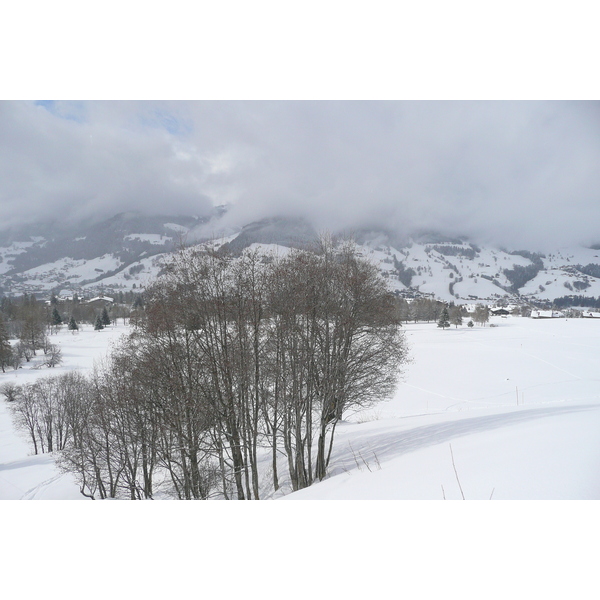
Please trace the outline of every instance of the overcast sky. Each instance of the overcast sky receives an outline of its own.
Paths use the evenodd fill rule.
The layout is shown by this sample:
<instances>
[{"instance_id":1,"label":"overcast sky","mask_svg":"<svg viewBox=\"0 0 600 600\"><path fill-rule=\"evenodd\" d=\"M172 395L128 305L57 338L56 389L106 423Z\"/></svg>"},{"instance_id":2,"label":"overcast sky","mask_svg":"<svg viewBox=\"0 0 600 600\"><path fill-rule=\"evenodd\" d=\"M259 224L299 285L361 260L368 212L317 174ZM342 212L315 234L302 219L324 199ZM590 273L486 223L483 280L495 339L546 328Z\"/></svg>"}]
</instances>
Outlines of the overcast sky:
<instances>
[{"instance_id":1,"label":"overcast sky","mask_svg":"<svg viewBox=\"0 0 600 600\"><path fill-rule=\"evenodd\" d=\"M74 103L2 101L0 105L0 227L4 228L47 218L78 220L92 216L109 217L124 210L146 210L156 213L206 214L213 205L231 204L230 223L237 225L270 215L298 215L312 218L320 228L384 226L403 231L426 228L473 236L482 242L543 249L567 244L600 242L600 102L315 101L79 102Z\"/></svg>"}]
</instances>

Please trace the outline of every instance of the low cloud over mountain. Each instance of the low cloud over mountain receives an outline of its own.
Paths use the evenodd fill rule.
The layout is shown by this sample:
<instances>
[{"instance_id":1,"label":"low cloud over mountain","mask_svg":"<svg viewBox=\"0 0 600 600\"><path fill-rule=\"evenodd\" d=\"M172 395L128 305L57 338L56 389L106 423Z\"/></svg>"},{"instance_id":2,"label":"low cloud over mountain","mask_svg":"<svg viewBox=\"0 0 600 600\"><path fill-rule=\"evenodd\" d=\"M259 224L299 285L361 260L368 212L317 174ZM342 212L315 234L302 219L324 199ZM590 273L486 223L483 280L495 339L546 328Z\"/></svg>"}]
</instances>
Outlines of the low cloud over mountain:
<instances>
[{"instance_id":1,"label":"low cloud over mountain","mask_svg":"<svg viewBox=\"0 0 600 600\"><path fill-rule=\"evenodd\" d=\"M413 230L433 229L449 235L466 235L484 242L541 250L567 244L591 243L600 241L600 102L383 102L342 101L224 102L10 102L0 102L0 226L5 229L38 220L75 221L87 218L106 218L124 210L204 216L216 205L230 204L226 225L241 226L253 220L275 216L308 217L319 228L385 227L401 234Z\"/></svg>"}]
</instances>

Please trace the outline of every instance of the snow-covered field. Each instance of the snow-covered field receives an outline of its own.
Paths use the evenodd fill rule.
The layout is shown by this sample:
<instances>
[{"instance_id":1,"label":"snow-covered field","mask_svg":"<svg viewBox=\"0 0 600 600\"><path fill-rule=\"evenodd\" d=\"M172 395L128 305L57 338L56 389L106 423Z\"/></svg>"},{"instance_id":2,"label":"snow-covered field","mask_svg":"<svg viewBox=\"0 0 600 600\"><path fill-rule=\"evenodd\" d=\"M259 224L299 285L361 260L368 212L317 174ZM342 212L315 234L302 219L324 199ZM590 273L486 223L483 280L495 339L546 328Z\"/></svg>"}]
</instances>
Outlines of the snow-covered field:
<instances>
[{"instance_id":1,"label":"snow-covered field","mask_svg":"<svg viewBox=\"0 0 600 600\"><path fill-rule=\"evenodd\" d=\"M333 459L333 476L316 486L290 495L287 499L443 499L516 499L600 499L600 322L581 319L540 320L493 317L491 323L498 326L439 330L435 324L406 325L414 360L393 400L351 418L339 428Z\"/></svg>"},{"instance_id":2,"label":"snow-covered field","mask_svg":"<svg viewBox=\"0 0 600 600\"><path fill-rule=\"evenodd\" d=\"M2 395L0 402L0 499L84 499L70 474L61 474L56 467L50 454L34 455L25 435L14 430L7 402ZM80 325L80 331L75 333L68 332L65 327L59 333L50 336L52 343L60 345L64 362L57 367L38 369L30 368L40 360L34 357L31 363L24 363L23 368L17 371L7 370L5 374L0 373L0 385L12 381L19 385L31 382L38 378L61 374L73 369L88 371L92 369L95 360L99 360L106 354L111 342L121 336L128 329L122 325L114 325L96 332L91 325Z\"/></svg>"},{"instance_id":3,"label":"snow-covered field","mask_svg":"<svg viewBox=\"0 0 600 600\"><path fill-rule=\"evenodd\" d=\"M491 326L442 330L434 324L409 324L405 326L413 359L393 399L349 416L339 425L328 479L307 489L282 496L286 499L474 499L600 499L600 322L584 319L535 320L517 317L492 317ZM32 456L26 438L13 430L6 401L0 401L0 499L83 499L71 478L56 471L50 455ZM127 330L123 325L98 332L88 329L74 335L63 330L52 339L62 347L64 363L55 369L32 370L27 364L21 370L0 375L0 383L12 380L18 383L76 368L88 370L106 351L110 342Z\"/></svg>"},{"instance_id":4,"label":"snow-covered field","mask_svg":"<svg viewBox=\"0 0 600 600\"><path fill-rule=\"evenodd\" d=\"M307 589L315 589L315 597L388 597L399 593L422 600L446 595L464 598L593 598L597 597L595 543L599 532L596 502L495 502L502 499L600 498L600 391L598 372L600 353L600 323L592 320L491 319L497 327L440 330L432 323L406 326L414 360L393 400L351 416L339 428L330 478L310 488L284 497L314 502L204 503L163 502L25 503L16 499L83 499L70 476L58 473L49 455L32 456L26 440L13 430L5 401L0 399L0 492L3 527L1 590L33 598L58 588L65 597L104 598L107 586L88 586L100 564L113 583L147 597L182 595L198 587L221 592L224 584L233 595L269 581L288 598L306 597ZM96 332L89 328L76 335L62 332L52 338L61 344L65 364L54 369L0 373L0 382L16 379L19 383L74 368L87 369L126 328L122 326ZM364 499L457 499L463 496L468 500L493 498L494 502L373 502ZM178 573L176 577L139 577L157 566L157 573ZM232 539L245 548L232 557Z\"/></svg>"}]
</instances>

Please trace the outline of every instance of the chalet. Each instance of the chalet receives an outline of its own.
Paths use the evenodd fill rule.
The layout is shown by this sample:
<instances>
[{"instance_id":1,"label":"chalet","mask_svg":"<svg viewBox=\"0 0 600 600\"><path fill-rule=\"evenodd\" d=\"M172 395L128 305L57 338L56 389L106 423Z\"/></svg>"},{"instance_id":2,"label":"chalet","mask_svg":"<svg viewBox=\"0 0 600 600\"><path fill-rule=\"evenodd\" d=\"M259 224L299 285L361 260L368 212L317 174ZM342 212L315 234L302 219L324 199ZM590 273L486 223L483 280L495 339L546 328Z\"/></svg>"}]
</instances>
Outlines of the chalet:
<instances>
[{"instance_id":1,"label":"chalet","mask_svg":"<svg viewBox=\"0 0 600 600\"><path fill-rule=\"evenodd\" d=\"M86 302L86 304L91 306L95 308L100 308L113 306L114 299L107 296L101 295L91 299Z\"/></svg>"},{"instance_id":2,"label":"chalet","mask_svg":"<svg viewBox=\"0 0 600 600\"><path fill-rule=\"evenodd\" d=\"M506 316L510 314L510 311L503 307L497 307L493 308L490 308L490 314L494 316Z\"/></svg>"},{"instance_id":3,"label":"chalet","mask_svg":"<svg viewBox=\"0 0 600 600\"><path fill-rule=\"evenodd\" d=\"M55 297L57 302L59 303L63 303L74 300L73 296L67 296L61 295ZM50 299L45 301L46 306L47 305L51 305L52 303L52 299Z\"/></svg>"},{"instance_id":4,"label":"chalet","mask_svg":"<svg viewBox=\"0 0 600 600\"><path fill-rule=\"evenodd\" d=\"M591 312L593 311L585 310L587 311L583 311L581 315L584 318L596 318L600 319L600 313L596 312Z\"/></svg>"},{"instance_id":5,"label":"chalet","mask_svg":"<svg viewBox=\"0 0 600 600\"><path fill-rule=\"evenodd\" d=\"M550 310L532 310L531 314L531 318L537 319L554 318L563 318L565 317L564 313L560 311Z\"/></svg>"}]
</instances>

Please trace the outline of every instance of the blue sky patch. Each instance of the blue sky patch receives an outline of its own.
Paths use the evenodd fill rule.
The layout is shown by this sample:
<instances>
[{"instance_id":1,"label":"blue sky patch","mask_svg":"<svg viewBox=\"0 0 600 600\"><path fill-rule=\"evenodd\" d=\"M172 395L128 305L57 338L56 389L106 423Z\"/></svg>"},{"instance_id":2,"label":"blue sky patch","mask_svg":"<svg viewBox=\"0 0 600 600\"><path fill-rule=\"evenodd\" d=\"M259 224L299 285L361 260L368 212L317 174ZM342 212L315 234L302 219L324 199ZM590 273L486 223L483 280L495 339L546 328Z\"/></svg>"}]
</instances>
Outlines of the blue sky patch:
<instances>
[{"instance_id":1,"label":"blue sky patch","mask_svg":"<svg viewBox=\"0 0 600 600\"><path fill-rule=\"evenodd\" d=\"M81 101L67 101L45 100L38 100L33 103L37 106L40 106L44 108L54 116L80 123L86 122L86 112L85 103Z\"/></svg>"}]
</instances>

